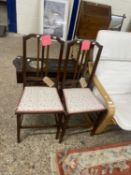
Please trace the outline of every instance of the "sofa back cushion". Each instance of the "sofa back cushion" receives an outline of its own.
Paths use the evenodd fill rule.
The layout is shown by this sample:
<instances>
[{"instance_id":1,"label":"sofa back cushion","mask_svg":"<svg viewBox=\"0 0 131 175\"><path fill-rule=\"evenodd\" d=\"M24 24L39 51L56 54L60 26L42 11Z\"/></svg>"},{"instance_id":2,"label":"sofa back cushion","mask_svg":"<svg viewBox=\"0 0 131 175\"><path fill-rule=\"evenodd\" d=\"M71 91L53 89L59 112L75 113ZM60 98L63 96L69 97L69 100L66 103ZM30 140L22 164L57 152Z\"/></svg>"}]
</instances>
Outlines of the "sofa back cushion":
<instances>
[{"instance_id":1,"label":"sofa back cushion","mask_svg":"<svg viewBox=\"0 0 131 175\"><path fill-rule=\"evenodd\" d=\"M106 31L102 30L104 31L99 31L98 35L96 40L102 45L103 45L103 50L101 55L100 60L96 73L99 79L102 83L109 94L116 94L127 93L131 92L131 33L126 32L110 31ZM95 55L95 50L93 54Z\"/></svg>"}]
</instances>

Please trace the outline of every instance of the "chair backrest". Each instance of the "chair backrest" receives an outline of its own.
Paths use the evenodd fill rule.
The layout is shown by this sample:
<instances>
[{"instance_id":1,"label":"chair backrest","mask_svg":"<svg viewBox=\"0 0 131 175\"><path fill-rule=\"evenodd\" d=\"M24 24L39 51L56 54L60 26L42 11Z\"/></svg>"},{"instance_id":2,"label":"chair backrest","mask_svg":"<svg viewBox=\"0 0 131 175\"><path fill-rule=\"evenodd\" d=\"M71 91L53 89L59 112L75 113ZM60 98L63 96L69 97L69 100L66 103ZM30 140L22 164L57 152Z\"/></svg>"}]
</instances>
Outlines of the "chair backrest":
<instances>
[{"instance_id":1,"label":"chair backrest","mask_svg":"<svg viewBox=\"0 0 131 175\"><path fill-rule=\"evenodd\" d=\"M33 82L37 84L43 84L43 80L44 76L48 76L49 72L49 62L51 59L51 63L50 65L55 67L52 67L56 73L56 76L55 81L57 86L58 84L58 83L60 75L60 70L63 54L64 46L64 42L60 39L56 37L46 36L47 35L43 36L35 34L30 34L23 37L23 74L24 86L26 86L29 82L33 83ZM28 55L28 51L30 50L30 46L32 45L32 42L34 47L31 51L31 56ZM46 43L42 45L42 41ZM32 53L34 50L34 54L32 57ZM55 62L54 60L55 58Z\"/></svg>"},{"instance_id":2,"label":"chair backrest","mask_svg":"<svg viewBox=\"0 0 131 175\"><path fill-rule=\"evenodd\" d=\"M75 60L75 64L73 70L74 68L72 79L74 82L78 82L78 81L81 77L85 77L88 71L88 64L90 60L90 56L94 47L98 48L97 49L95 57L94 65L92 71L90 75L90 77L88 77L88 87L90 87L92 83L93 77L95 73L99 60L102 49L102 45L96 42L88 40L72 40L74 41L69 41L67 44L66 55L64 65L64 69L62 87L65 87L66 81L67 79L68 67L70 59L74 59ZM72 55L73 48L75 51L76 52Z\"/></svg>"},{"instance_id":3,"label":"chair backrest","mask_svg":"<svg viewBox=\"0 0 131 175\"><path fill-rule=\"evenodd\" d=\"M102 30L104 31L99 31L96 41L103 45L103 49L101 55L100 60L96 73L98 77L103 84L105 88L108 92L110 94L116 94L127 93L131 92L131 33L126 32L110 31ZM95 53L94 51L94 55L95 57Z\"/></svg>"}]
</instances>

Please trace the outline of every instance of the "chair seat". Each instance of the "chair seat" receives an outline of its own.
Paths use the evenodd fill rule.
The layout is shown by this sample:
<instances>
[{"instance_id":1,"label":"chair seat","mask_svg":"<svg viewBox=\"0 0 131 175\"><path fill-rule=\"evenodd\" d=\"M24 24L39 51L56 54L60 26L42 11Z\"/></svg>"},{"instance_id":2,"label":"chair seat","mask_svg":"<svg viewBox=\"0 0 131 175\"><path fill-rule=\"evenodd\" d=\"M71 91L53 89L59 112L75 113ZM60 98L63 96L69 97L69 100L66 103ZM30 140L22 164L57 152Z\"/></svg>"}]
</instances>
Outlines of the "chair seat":
<instances>
[{"instance_id":1,"label":"chair seat","mask_svg":"<svg viewBox=\"0 0 131 175\"><path fill-rule=\"evenodd\" d=\"M123 94L113 95L112 98L114 102L116 108L116 112L114 117L117 123L122 129L127 130L131 130L131 93L127 94L129 93L125 94Z\"/></svg>"},{"instance_id":2,"label":"chair seat","mask_svg":"<svg viewBox=\"0 0 131 175\"><path fill-rule=\"evenodd\" d=\"M88 112L99 111L105 110L105 108L98 100L89 88L73 88L69 89L64 89L63 91L65 99L65 102L67 110L68 113L71 114Z\"/></svg>"},{"instance_id":3,"label":"chair seat","mask_svg":"<svg viewBox=\"0 0 131 175\"><path fill-rule=\"evenodd\" d=\"M16 113L43 113L50 112L59 112L63 111L63 107L57 92L57 89L55 88L43 87L36 86L32 87L25 87L22 97L16 110Z\"/></svg>"}]
</instances>

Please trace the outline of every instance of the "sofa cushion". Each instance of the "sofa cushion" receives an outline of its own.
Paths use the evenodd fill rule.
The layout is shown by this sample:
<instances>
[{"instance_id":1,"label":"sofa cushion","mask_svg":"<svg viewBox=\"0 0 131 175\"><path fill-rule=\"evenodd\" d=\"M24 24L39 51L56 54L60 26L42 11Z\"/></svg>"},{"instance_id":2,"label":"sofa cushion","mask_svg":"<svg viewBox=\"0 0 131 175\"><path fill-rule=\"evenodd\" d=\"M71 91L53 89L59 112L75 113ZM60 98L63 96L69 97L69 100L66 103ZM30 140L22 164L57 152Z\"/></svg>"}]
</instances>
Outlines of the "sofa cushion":
<instances>
[{"instance_id":1,"label":"sofa cushion","mask_svg":"<svg viewBox=\"0 0 131 175\"><path fill-rule=\"evenodd\" d=\"M107 91L110 95L115 94L130 93L131 91L131 62L125 61L126 62L120 61L107 61L101 60L99 64L97 70L96 75L97 73L98 78L100 81L104 86Z\"/></svg>"},{"instance_id":2,"label":"sofa cushion","mask_svg":"<svg viewBox=\"0 0 131 175\"><path fill-rule=\"evenodd\" d=\"M114 61L115 60L121 60L125 61L126 60L131 61L131 51L130 53L131 47L131 33L127 32L110 31L104 30L102 30L98 33L96 41L100 43L100 44L104 46L102 51L101 58L101 59L108 60L110 60L109 59Z\"/></svg>"},{"instance_id":3,"label":"sofa cushion","mask_svg":"<svg viewBox=\"0 0 131 175\"><path fill-rule=\"evenodd\" d=\"M96 41L103 45L103 48L96 74L98 78L105 88L109 94L115 104L116 110L115 116L113 116L120 127L125 130L131 130L131 33L127 32L109 31L100 31L98 34ZM95 94L103 101L99 94L98 94L94 91Z\"/></svg>"},{"instance_id":4,"label":"sofa cushion","mask_svg":"<svg viewBox=\"0 0 131 175\"><path fill-rule=\"evenodd\" d=\"M103 48L98 66L96 73L98 77L104 86L107 91L110 95L114 94L129 93L131 92L131 33L127 32L109 31L103 31L99 31L96 41L103 45ZM94 57L96 52L97 51L94 51Z\"/></svg>"},{"instance_id":5,"label":"sofa cushion","mask_svg":"<svg viewBox=\"0 0 131 175\"><path fill-rule=\"evenodd\" d=\"M131 93L129 94L113 95L112 98L115 104L116 108L116 112L114 117L116 121L122 129L127 130L131 130Z\"/></svg>"}]
</instances>

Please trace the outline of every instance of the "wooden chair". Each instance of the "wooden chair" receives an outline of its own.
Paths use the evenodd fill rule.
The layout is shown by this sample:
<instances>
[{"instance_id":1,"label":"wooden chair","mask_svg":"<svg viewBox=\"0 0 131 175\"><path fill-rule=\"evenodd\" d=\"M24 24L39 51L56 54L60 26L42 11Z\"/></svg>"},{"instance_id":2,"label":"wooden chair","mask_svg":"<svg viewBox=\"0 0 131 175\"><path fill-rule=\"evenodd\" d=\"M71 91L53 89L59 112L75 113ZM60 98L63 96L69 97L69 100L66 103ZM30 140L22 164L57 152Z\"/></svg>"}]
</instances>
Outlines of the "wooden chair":
<instances>
[{"instance_id":1,"label":"wooden chair","mask_svg":"<svg viewBox=\"0 0 131 175\"><path fill-rule=\"evenodd\" d=\"M58 38L54 37L50 38L52 39L52 41L51 45L47 45L46 47L42 47L41 44L41 40L40 42L41 35L31 34L30 34L23 37L23 59L22 63L23 81L23 86L25 86L27 84L33 83L37 85L40 84L44 85L42 84L44 83L43 78L46 76L48 76L55 80L56 82L57 83L58 83L60 74L60 68L62 64L62 60L64 47L64 42ZM29 41L33 38L34 38L34 42L36 45L35 52L36 54L34 58L29 56L28 57L27 51L28 53ZM56 73L54 79L52 76L52 74L50 74L50 67L49 69L50 64L54 64L53 71ZM54 47L55 45L55 49ZM53 55L52 53L53 51Z\"/></svg>"},{"instance_id":2,"label":"wooden chair","mask_svg":"<svg viewBox=\"0 0 131 175\"><path fill-rule=\"evenodd\" d=\"M28 53L26 53L27 62L26 66L26 70L27 78L32 76L32 77L36 76L37 69L37 65L36 63L39 57L39 61L41 59L41 55L39 54L43 51L39 51L41 50L40 43L39 39L38 39L36 34L29 34L24 37L25 39L25 43L23 40L23 51L28 48ZM59 55L58 54L57 49L58 51L60 46L57 44L56 46L56 42L52 42L52 44L50 47L51 52L53 49L53 53L52 55L50 51L48 62L48 76L52 78L54 78L57 76L58 60ZM13 60L13 63L16 69L16 73L17 83L23 83L23 56L18 56L17 58ZM72 79L74 66L75 64L75 60L73 59L71 59L68 68L68 78L71 79ZM60 60L62 61L61 67L63 64L64 60ZM45 72L45 68L43 71L43 76ZM41 36L39 35L38 35L39 37ZM56 38L54 37L53 37L54 39ZM62 72L61 73L62 75ZM33 79L34 81L34 78ZM31 82L31 79L30 80Z\"/></svg>"},{"instance_id":3,"label":"wooden chair","mask_svg":"<svg viewBox=\"0 0 131 175\"><path fill-rule=\"evenodd\" d=\"M49 52L52 44L50 43L51 45L48 44L43 46L40 41L41 37L40 35L31 34L23 37L23 77L24 83L23 85L24 89L20 100L16 110L17 122L17 141L20 142L20 131L21 129L34 128L53 127L57 127L56 139L57 138L58 138L59 133L61 124L62 114L64 111L63 106L59 97L58 91L59 83L60 70L61 62L63 54L64 43L58 38L50 38L50 42L53 42L52 39L58 44L59 48L59 50L57 47L58 53L58 62L56 68L57 66L57 75L54 81L48 77L48 70ZM56 120L56 124L54 125L49 126L43 125L24 125L22 124L22 120L25 114L29 114L27 116L34 117L33 115L38 114L43 114L43 116L41 117L46 117L44 114L54 114ZM30 75L32 76L27 75L27 65L28 61L27 54L27 41L33 37L37 39L37 58L32 59L33 61L33 65L35 65L33 70L34 72L34 76ZM42 52L41 56L40 52Z\"/></svg>"},{"instance_id":4,"label":"wooden chair","mask_svg":"<svg viewBox=\"0 0 131 175\"><path fill-rule=\"evenodd\" d=\"M103 30L98 33L97 37L97 41L103 45L103 50L101 55L100 60L96 73L93 80L95 85L99 90L99 94L94 88L94 92L98 98L102 101L103 105L107 108L107 112L101 117L99 116L97 121L92 132L92 134L98 134L104 132L107 127L111 124L117 124L121 129L131 131L131 119L130 115L131 111L131 60L131 33L127 32L111 31L105 31Z\"/></svg>"},{"instance_id":5,"label":"wooden chair","mask_svg":"<svg viewBox=\"0 0 131 175\"><path fill-rule=\"evenodd\" d=\"M62 85L63 93L63 103L65 107L65 110L64 121L62 125L62 130L59 141L62 142L63 138L71 116L78 115L82 115L97 112L101 112L105 111L105 107L99 102L92 92L91 87L92 89L92 83L93 77L95 73L102 49L102 46L96 42L93 42L81 40L73 40L75 41L68 42L67 45L66 57L64 65L64 72ZM73 46L77 44L78 50L78 51L75 58L76 62L74 69L74 71L73 80L69 82L67 80L67 68L69 63L70 55ZM91 54L92 48L93 50L95 46L97 48L96 57L92 71L89 77L86 77L88 70L89 55ZM81 125L78 126L81 127Z\"/></svg>"}]
</instances>

